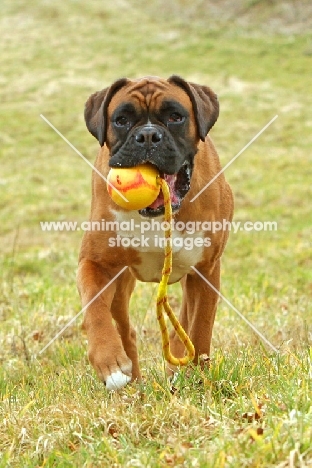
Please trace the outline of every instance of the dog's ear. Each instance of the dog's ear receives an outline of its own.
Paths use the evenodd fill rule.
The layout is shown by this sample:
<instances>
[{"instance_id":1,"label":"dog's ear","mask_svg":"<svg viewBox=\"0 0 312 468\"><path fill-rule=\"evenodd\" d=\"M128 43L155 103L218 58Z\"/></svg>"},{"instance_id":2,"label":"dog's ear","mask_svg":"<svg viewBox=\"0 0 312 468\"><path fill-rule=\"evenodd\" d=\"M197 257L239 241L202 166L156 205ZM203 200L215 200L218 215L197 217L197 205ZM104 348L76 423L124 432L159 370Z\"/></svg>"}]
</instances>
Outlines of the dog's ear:
<instances>
[{"instance_id":1,"label":"dog's ear","mask_svg":"<svg viewBox=\"0 0 312 468\"><path fill-rule=\"evenodd\" d=\"M103 146L106 140L107 118L107 109L110 102L115 93L121 88L128 82L128 78L121 78L113 83L111 86L95 93L90 96L85 105L85 109L84 114L86 125L91 134L99 141L101 147Z\"/></svg>"},{"instance_id":2,"label":"dog's ear","mask_svg":"<svg viewBox=\"0 0 312 468\"><path fill-rule=\"evenodd\" d=\"M206 136L216 121L219 115L219 105L217 95L208 87L185 81L184 79L176 75L172 75L167 81L181 87L187 93L191 100L193 107L200 140L204 141Z\"/></svg>"}]
</instances>

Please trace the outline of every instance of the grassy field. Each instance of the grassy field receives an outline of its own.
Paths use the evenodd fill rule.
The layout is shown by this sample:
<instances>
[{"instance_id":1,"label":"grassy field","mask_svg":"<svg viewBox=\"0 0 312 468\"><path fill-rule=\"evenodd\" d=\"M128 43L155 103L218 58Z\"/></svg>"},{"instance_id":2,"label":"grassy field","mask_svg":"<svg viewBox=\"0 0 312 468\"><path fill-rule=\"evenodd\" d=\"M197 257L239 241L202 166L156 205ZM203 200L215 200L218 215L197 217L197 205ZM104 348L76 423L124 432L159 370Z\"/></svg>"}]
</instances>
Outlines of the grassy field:
<instances>
[{"instance_id":1,"label":"grassy field","mask_svg":"<svg viewBox=\"0 0 312 468\"><path fill-rule=\"evenodd\" d=\"M312 316L311 307L312 285L312 155L311 79L312 61L311 8L309 2L252 1L248 2L161 1L121 0L110 2L2 0L1 8L1 103L0 238L1 242L0 349L0 467L268 467L291 468L312 466ZM265 346L223 300L220 304L213 335L212 366L204 371L192 367L181 373L172 390L165 376L155 309L156 284L138 284L132 300L131 314L137 330L144 382L131 385L119 392L107 393L86 359L86 337L81 333L81 316L43 355L38 352L81 309L75 279L81 232L41 232L39 221L56 220L85 221L89 212L91 170L40 117L43 113L90 161L94 161L98 145L84 126L83 109L87 96L121 76L137 77L148 73L167 77L174 73L212 87L220 97L221 115L211 134L224 165L277 114L279 118L225 171L236 199L235 221L277 221L278 229L273 232L241 232L231 235L222 264L222 293L280 350L278 354ZM170 287L170 302L178 312L181 295L178 284Z\"/></svg>"}]
</instances>

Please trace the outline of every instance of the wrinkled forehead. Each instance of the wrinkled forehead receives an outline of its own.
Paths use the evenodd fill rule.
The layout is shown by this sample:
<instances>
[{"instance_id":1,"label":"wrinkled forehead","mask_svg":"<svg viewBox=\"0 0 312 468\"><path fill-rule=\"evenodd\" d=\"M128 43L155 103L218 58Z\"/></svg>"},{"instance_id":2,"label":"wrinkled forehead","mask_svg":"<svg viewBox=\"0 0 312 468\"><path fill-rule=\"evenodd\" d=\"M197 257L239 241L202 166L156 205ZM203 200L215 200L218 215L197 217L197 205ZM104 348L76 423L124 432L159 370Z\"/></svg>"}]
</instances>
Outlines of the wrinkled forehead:
<instances>
[{"instance_id":1,"label":"wrinkled forehead","mask_svg":"<svg viewBox=\"0 0 312 468\"><path fill-rule=\"evenodd\" d=\"M169 101L175 101L179 103L191 112L192 106L190 99L186 92L178 86L158 77L145 77L141 79L130 81L113 96L109 106L109 113L111 112L122 103L130 102L139 110L143 110L148 112L152 112L160 108L164 100Z\"/></svg>"}]
</instances>

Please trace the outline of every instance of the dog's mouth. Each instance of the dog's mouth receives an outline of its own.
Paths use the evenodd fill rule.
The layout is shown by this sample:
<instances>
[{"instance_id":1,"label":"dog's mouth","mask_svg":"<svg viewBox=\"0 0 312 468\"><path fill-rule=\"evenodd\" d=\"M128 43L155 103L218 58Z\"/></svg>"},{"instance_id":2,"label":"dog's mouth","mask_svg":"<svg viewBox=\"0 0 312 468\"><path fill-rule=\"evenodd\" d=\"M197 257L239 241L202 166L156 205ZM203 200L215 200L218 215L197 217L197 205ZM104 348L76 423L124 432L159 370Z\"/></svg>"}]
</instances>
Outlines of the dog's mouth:
<instances>
[{"instance_id":1,"label":"dog's mouth","mask_svg":"<svg viewBox=\"0 0 312 468\"><path fill-rule=\"evenodd\" d=\"M167 183L169 187L172 210L174 212L178 211L184 198L190 189L191 173L192 172L190 164L187 162L185 162L177 173L172 175L160 173L160 175ZM143 217L156 217L164 214L164 198L161 190L157 198L152 204L145 208L138 211Z\"/></svg>"}]
</instances>

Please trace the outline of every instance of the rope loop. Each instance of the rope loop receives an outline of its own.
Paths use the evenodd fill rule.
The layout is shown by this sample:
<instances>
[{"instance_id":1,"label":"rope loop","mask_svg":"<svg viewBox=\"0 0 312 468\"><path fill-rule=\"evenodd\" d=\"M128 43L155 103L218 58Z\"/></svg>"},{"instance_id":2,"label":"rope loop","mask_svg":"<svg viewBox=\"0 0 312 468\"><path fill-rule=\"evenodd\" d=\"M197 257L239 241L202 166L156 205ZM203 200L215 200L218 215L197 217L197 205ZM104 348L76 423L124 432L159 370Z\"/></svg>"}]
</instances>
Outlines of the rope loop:
<instances>
[{"instance_id":1,"label":"rope loop","mask_svg":"<svg viewBox=\"0 0 312 468\"><path fill-rule=\"evenodd\" d=\"M162 341L162 345L164 356L167 362L176 366L184 366L194 359L195 355L195 351L194 346L172 310L167 298L167 287L169 278L172 271L172 232L171 228L172 216L172 211L170 197L170 191L167 182L163 179L159 177L157 182L161 185L161 189L163 193L164 200L166 228L165 231L165 255L164 264L162 272L162 278L158 288L157 301L157 317L161 331ZM169 335L164 316L164 311L165 311L179 338L184 345L187 353L184 357L178 358L172 355L170 348Z\"/></svg>"}]
</instances>

